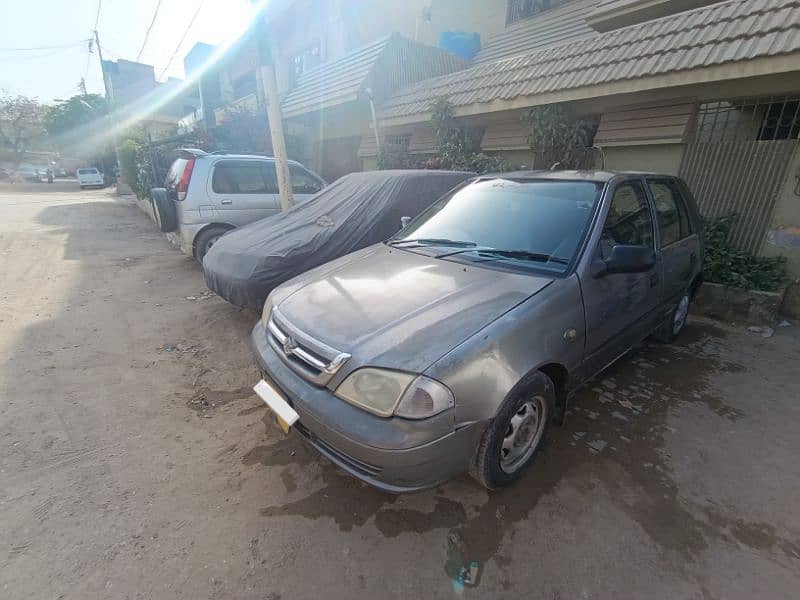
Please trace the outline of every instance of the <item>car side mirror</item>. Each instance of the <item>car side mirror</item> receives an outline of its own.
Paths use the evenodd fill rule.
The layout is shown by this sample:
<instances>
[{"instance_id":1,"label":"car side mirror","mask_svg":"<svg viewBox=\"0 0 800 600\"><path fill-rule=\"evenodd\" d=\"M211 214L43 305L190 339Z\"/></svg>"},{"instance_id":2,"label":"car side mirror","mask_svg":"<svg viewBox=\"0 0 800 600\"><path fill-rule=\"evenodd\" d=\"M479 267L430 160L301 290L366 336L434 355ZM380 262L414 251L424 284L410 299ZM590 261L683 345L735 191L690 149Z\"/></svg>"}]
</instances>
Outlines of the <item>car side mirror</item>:
<instances>
[{"instance_id":1,"label":"car side mirror","mask_svg":"<svg viewBox=\"0 0 800 600\"><path fill-rule=\"evenodd\" d=\"M402 216L400 220L401 220L401 229L406 227L410 222L412 217L408 216Z\"/></svg>"},{"instance_id":2,"label":"car side mirror","mask_svg":"<svg viewBox=\"0 0 800 600\"><path fill-rule=\"evenodd\" d=\"M609 257L604 260L598 260L593 266L592 270L595 277L599 277L606 274L621 273L638 273L647 271L655 266L655 255L652 249L646 246L640 245L615 245L612 249Z\"/></svg>"}]
</instances>

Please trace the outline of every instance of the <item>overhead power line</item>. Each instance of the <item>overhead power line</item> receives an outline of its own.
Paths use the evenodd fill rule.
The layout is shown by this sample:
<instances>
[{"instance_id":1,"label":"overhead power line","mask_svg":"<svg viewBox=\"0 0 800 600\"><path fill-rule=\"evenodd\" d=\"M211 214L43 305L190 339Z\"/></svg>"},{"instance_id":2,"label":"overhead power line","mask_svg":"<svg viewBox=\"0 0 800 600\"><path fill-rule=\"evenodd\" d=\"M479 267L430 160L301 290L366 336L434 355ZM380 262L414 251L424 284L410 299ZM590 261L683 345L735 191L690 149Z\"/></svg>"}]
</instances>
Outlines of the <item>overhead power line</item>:
<instances>
[{"instance_id":1,"label":"overhead power line","mask_svg":"<svg viewBox=\"0 0 800 600\"><path fill-rule=\"evenodd\" d=\"M21 52L45 50L63 49L73 47L81 44L85 44L89 39L83 39L65 44L32 47L0 48L0 52Z\"/></svg>"},{"instance_id":2,"label":"overhead power line","mask_svg":"<svg viewBox=\"0 0 800 600\"><path fill-rule=\"evenodd\" d=\"M149 25L146 32L142 45L137 55L136 61L138 62L146 46L152 29L156 21L162 1L163 0L158 0L155 9L153 16Z\"/></svg>"},{"instance_id":3,"label":"overhead power line","mask_svg":"<svg viewBox=\"0 0 800 600\"><path fill-rule=\"evenodd\" d=\"M181 47L192 26L202 7L204 3L204 0L201 0L186 29L180 39L166 66L164 68L159 76L159 79L164 76Z\"/></svg>"}]
</instances>

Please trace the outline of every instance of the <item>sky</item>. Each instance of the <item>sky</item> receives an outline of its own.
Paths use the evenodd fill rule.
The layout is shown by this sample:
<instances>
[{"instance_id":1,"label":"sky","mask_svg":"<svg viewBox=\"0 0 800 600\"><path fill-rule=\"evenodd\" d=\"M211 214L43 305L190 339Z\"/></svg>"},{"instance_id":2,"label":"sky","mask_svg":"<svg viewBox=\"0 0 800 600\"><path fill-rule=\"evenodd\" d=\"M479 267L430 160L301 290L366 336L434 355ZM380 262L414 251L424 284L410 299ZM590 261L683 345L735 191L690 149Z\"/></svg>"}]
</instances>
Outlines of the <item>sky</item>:
<instances>
[{"instance_id":1,"label":"sky","mask_svg":"<svg viewBox=\"0 0 800 600\"><path fill-rule=\"evenodd\" d=\"M97 49L89 53L88 41L92 34L99 4L100 9L98 27L104 60L136 60L159 0L0 0L0 91L37 97L41 102L50 102L57 98L63 99L79 93L78 83L85 76L88 93L104 93ZM161 0L160 8L139 61L156 66L156 75L162 80L169 76L183 78L183 56L198 42L218 44L234 38L246 22L251 0ZM197 16L167 71L160 77L186 28L199 7Z\"/></svg>"}]
</instances>

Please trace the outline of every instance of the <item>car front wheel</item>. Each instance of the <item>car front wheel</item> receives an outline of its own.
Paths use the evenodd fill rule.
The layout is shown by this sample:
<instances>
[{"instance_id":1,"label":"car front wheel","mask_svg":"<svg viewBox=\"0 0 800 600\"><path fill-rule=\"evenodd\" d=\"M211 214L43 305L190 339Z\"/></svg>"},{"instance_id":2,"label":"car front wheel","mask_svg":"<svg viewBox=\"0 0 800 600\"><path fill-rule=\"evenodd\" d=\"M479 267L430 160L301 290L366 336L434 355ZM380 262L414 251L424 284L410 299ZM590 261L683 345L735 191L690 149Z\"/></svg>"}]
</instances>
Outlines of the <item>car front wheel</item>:
<instances>
[{"instance_id":1,"label":"car front wheel","mask_svg":"<svg viewBox=\"0 0 800 600\"><path fill-rule=\"evenodd\" d=\"M537 372L524 387L524 391L514 394L505 401L485 431L474 460L471 475L487 488L491 489L508 485L518 479L526 467L533 461L543 444L551 420L555 412L555 390L552 380L543 373Z\"/></svg>"}]
</instances>

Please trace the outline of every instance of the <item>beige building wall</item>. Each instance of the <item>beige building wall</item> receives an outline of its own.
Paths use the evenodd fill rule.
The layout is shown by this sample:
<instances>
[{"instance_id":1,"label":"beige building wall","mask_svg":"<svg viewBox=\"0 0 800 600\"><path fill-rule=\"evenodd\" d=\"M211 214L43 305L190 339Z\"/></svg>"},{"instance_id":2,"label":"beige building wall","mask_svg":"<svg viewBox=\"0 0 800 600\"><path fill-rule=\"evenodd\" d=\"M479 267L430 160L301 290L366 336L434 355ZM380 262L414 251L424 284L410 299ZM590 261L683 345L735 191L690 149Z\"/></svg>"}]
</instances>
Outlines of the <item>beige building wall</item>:
<instances>
[{"instance_id":1,"label":"beige building wall","mask_svg":"<svg viewBox=\"0 0 800 600\"><path fill-rule=\"evenodd\" d=\"M503 30L505 25L506 2L497 0L406 0L402 2L383 0L297 0L288 11L272 24L272 30L279 33L275 45L279 53L276 69L279 89L283 94L291 85L290 61L293 56L319 43L322 62L336 60L353 50L395 32L428 45L438 46L440 33L448 31L479 32L483 43L490 36Z\"/></svg>"},{"instance_id":2,"label":"beige building wall","mask_svg":"<svg viewBox=\"0 0 800 600\"><path fill-rule=\"evenodd\" d=\"M605 168L609 170L624 170L649 171L677 175L679 171L684 149L684 144L648 144L644 145L632 145L603 147L605 159Z\"/></svg>"}]
</instances>

